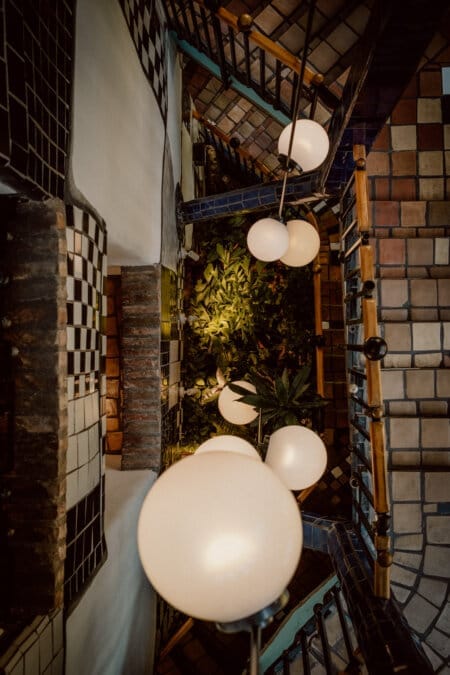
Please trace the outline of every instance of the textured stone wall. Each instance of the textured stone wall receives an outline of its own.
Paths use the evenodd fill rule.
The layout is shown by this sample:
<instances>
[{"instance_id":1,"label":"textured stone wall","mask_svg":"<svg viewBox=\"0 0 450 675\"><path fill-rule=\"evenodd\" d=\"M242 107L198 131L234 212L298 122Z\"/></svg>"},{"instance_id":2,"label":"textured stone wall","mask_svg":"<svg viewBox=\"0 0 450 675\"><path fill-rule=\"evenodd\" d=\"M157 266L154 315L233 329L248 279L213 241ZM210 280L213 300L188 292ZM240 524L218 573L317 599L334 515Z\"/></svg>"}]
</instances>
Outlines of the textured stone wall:
<instances>
[{"instance_id":1,"label":"textured stone wall","mask_svg":"<svg viewBox=\"0 0 450 675\"><path fill-rule=\"evenodd\" d=\"M19 201L15 215L7 225L9 233L2 262L10 280L4 300L4 337L17 352L15 359L13 447L10 468L0 476L2 493L6 498L3 504L3 514L6 520L8 537L2 544L2 558L6 558L10 573L8 580L8 601L12 617L19 619L45 613L62 605L66 526L66 509L65 505L67 433L66 352L66 250L64 205L58 199L44 202Z\"/></svg>"},{"instance_id":2,"label":"textured stone wall","mask_svg":"<svg viewBox=\"0 0 450 675\"><path fill-rule=\"evenodd\" d=\"M122 267L122 328L121 345L123 369L124 397L122 469L152 469L159 472L161 457L161 376L160 371L161 267L157 265L137 267Z\"/></svg>"}]
</instances>

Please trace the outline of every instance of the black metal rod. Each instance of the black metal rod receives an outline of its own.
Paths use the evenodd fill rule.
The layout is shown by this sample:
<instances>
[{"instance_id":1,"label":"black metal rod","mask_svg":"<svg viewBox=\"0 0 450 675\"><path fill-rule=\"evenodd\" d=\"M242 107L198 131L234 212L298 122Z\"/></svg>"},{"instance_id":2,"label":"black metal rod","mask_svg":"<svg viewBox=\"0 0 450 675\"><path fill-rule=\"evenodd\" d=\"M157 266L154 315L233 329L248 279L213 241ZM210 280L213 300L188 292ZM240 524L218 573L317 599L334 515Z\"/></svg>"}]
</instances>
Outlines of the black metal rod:
<instances>
[{"instance_id":1,"label":"black metal rod","mask_svg":"<svg viewBox=\"0 0 450 675\"><path fill-rule=\"evenodd\" d=\"M309 653L307 637L305 631L302 629L300 632L300 636L301 648L303 667L304 675L311 675L311 670L309 658Z\"/></svg>"},{"instance_id":2,"label":"black metal rod","mask_svg":"<svg viewBox=\"0 0 450 675\"><path fill-rule=\"evenodd\" d=\"M176 28L177 33L180 38L184 37L184 33L181 26L178 15L177 8L175 4L174 0L169 0L171 11Z\"/></svg>"},{"instance_id":3,"label":"black metal rod","mask_svg":"<svg viewBox=\"0 0 450 675\"><path fill-rule=\"evenodd\" d=\"M181 3L180 4L181 14L183 19L184 29L184 35L189 37L190 35L190 29L188 21L186 12L185 3L183 2Z\"/></svg>"},{"instance_id":4,"label":"black metal rod","mask_svg":"<svg viewBox=\"0 0 450 675\"><path fill-rule=\"evenodd\" d=\"M276 62L275 75L275 98L274 105L275 109L280 109L280 102L281 80L281 70L282 64L277 58Z\"/></svg>"},{"instance_id":5,"label":"black metal rod","mask_svg":"<svg viewBox=\"0 0 450 675\"><path fill-rule=\"evenodd\" d=\"M237 75L237 63L236 54L235 37L234 32L231 26L229 26L228 29L229 42L230 46L231 62L232 67L233 75Z\"/></svg>"},{"instance_id":6,"label":"black metal rod","mask_svg":"<svg viewBox=\"0 0 450 675\"><path fill-rule=\"evenodd\" d=\"M357 472L353 472L352 477L358 484L358 486L362 491L373 508L374 506L374 501L373 496L370 491L368 487L365 484L362 479L362 476Z\"/></svg>"},{"instance_id":7,"label":"black metal rod","mask_svg":"<svg viewBox=\"0 0 450 675\"><path fill-rule=\"evenodd\" d=\"M363 524L365 528L367 533L372 541L374 540L374 534L372 525L369 522L365 514L362 509L360 502L353 498L352 499L353 505L357 512L358 517ZM371 557L373 558L373 553Z\"/></svg>"},{"instance_id":8,"label":"black metal rod","mask_svg":"<svg viewBox=\"0 0 450 675\"><path fill-rule=\"evenodd\" d=\"M262 96L264 97L266 89L265 82L265 50L261 48L259 50L260 79L260 91Z\"/></svg>"},{"instance_id":9,"label":"black metal rod","mask_svg":"<svg viewBox=\"0 0 450 675\"><path fill-rule=\"evenodd\" d=\"M345 645L350 665L356 660L353 654L353 650L347 623L345 617L344 611L342 605L340 595L340 590L335 586L332 590L334 597L335 604L337 609Z\"/></svg>"},{"instance_id":10,"label":"black metal rod","mask_svg":"<svg viewBox=\"0 0 450 675\"><path fill-rule=\"evenodd\" d=\"M370 436L369 432L356 421L355 417L353 417L350 421L351 425L367 440L370 441Z\"/></svg>"},{"instance_id":11,"label":"black metal rod","mask_svg":"<svg viewBox=\"0 0 450 675\"><path fill-rule=\"evenodd\" d=\"M229 78L227 64L225 58L223 42L223 37L220 25L220 21L214 12L211 12L211 17L214 33L217 51L217 55L220 69L222 82L225 88L229 88Z\"/></svg>"},{"instance_id":12,"label":"black metal rod","mask_svg":"<svg viewBox=\"0 0 450 675\"><path fill-rule=\"evenodd\" d=\"M205 9L201 5L200 12L203 28L205 34L207 50L208 55L211 57L213 56L213 52L210 33L209 30L209 25Z\"/></svg>"},{"instance_id":13,"label":"black metal rod","mask_svg":"<svg viewBox=\"0 0 450 675\"><path fill-rule=\"evenodd\" d=\"M368 472L371 473L372 471L370 462L357 447L358 446L353 446L352 445L351 450L365 467Z\"/></svg>"},{"instance_id":14,"label":"black metal rod","mask_svg":"<svg viewBox=\"0 0 450 675\"><path fill-rule=\"evenodd\" d=\"M314 611L316 618L319 637L321 642L323 659L325 668L327 674L332 675L333 671L330 651L326 631L324 620L323 612L324 608L321 604L314 609Z\"/></svg>"},{"instance_id":15,"label":"black metal rod","mask_svg":"<svg viewBox=\"0 0 450 675\"><path fill-rule=\"evenodd\" d=\"M249 36L248 32L243 31L244 47L245 59L246 81L247 85L251 87L251 77L250 54L250 43Z\"/></svg>"},{"instance_id":16,"label":"black metal rod","mask_svg":"<svg viewBox=\"0 0 450 675\"><path fill-rule=\"evenodd\" d=\"M188 0L188 6L192 24L193 32L193 36L195 45L199 51L204 51L204 43L202 39L199 31L199 27L194 7L193 0Z\"/></svg>"}]
</instances>

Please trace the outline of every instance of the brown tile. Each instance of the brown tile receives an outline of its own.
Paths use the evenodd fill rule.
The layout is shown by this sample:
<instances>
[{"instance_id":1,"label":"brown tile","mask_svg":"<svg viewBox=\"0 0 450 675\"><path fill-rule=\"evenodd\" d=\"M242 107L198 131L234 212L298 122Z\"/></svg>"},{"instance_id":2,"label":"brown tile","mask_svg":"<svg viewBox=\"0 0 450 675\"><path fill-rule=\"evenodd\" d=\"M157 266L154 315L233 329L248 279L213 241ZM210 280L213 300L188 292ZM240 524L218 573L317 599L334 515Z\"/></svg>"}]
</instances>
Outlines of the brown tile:
<instances>
[{"instance_id":1,"label":"brown tile","mask_svg":"<svg viewBox=\"0 0 450 675\"><path fill-rule=\"evenodd\" d=\"M447 201L438 201L430 203L429 208L429 224L433 226L442 225L450 225L450 203Z\"/></svg>"},{"instance_id":2,"label":"brown tile","mask_svg":"<svg viewBox=\"0 0 450 675\"><path fill-rule=\"evenodd\" d=\"M426 226L426 201L406 201L401 203L401 225L406 227L411 226Z\"/></svg>"},{"instance_id":3,"label":"brown tile","mask_svg":"<svg viewBox=\"0 0 450 675\"><path fill-rule=\"evenodd\" d=\"M422 176L441 176L443 173L443 153L440 151L422 151L418 153L418 173Z\"/></svg>"},{"instance_id":4,"label":"brown tile","mask_svg":"<svg viewBox=\"0 0 450 675\"><path fill-rule=\"evenodd\" d=\"M420 178L419 183L419 197L420 199L429 201L434 200L443 200L445 195L444 194L444 179L435 177L433 178Z\"/></svg>"},{"instance_id":5,"label":"brown tile","mask_svg":"<svg viewBox=\"0 0 450 675\"><path fill-rule=\"evenodd\" d=\"M393 178L391 185L391 195L393 200L415 200L417 193L416 183L416 179L412 178Z\"/></svg>"},{"instance_id":6,"label":"brown tile","mask_svg":"<svg viewBox=\"0 0 450 675\"><path fill-rule=\"evenodd\" d=\"M440 70L434 70L432 71L422 71L419 75L419 96L441 96L442 92L442 78Z\"/></svg>"},{"instance_id":7,"label":"brown tile","mask_svg":"<svg viewBox=\"0 0 450 675\"><path fill-rule=\"evenodd\" d=\"M399 224L399 202L395 201L377 201L373 203L373 222L374 226L395 226Z\"/></svg>"},{"instance_id":8,"label":"brown tile","mask_svg":"<svg viewBox=\"0 0 450 675\"><path fill-rule=\"evenodd\" d=\"M439 124L419 124L417 127L417 150L438 150L443 148L443 127Z\"/></svg>"},{"instance_id":9,"label":"brown tile","mask_svg":"<svg viewBox=\"0 0 450 675\"><path fill-rule=\"evenodd\" d=\"M415 99L402 99L395 107L391 117L392 123L397 124L412 124L416 123L417 119L417 110L416 103Z\"/></svg>"},{"instance_id":10,"label":"brown tile","mask_svg":"<svg viewBox=\"0 0 450 675\"><path fill-rule=\"evenodd\" d=\"M416 128L415 124L406 125L405 123L401 125L395 125L391 126L391 137L392 149L395 151L416 150L417 146Z\"/></svg>"},{"instance_id":11,"label":"brown tile","mask_svg":"<svg viewBox=\"0 0 450 675\"><path fill-rule=\"evenodd\" d=\"M372 198L378 200L390 200L390 182L388 178L377 178L374 179L372 188L373 196Z\"/></svg>"},{"instance_id":12,"label":"brown tile","mask_svg":"<svg viewBox=\"0 0 450 675\"><path fill-rule=\"evenodd\" d=\"M433 239L412 239L407 242L408 258L408 265L432 265L434 257L433 250Z\"/></svg>"},{"instance_id":13,"label":"brown tile","mask_svg":"<svg viewBox=\"0 0 450 675\"><path fill-rule=\"evenodd\" d=\"M261 12L255 17L255 25L262 31L267 35L269 35L278 28L283 21L283 17L275 10L269 5Z\"/></svg>"},{"instance_id":14,"label":"brown tile","mask_svg":"<svg viewBox=\"0 0 450 675\"><path fill-rule=\"evenodd\" d=\"M390 150L390 129L388 125L385 125L381 130L375 140L372 146L372 150L378 151L381 150Z\"/></svg>"},{"instance_id":15,"label":"brown tile","mask_svg":"<svg viewBox=\"0 0 450 675\"><path fill-rule=\"evenodd\" d=\"M392 172L394 176L415 176L417 172L416 152L412 151L402 151L400 152L396 152L392 154Z\"/></svg>"},{"instance_id":16,"label":"brown tile","mask_svg":"<svg viewBox=\"0 0 450 675\"><path fill-rule=\"evenodd\" d=\"M420 123L442 123L442 117L441 98L419 98L417 101L417 121Z\"/></svg>"},{"instance_id":17,"label":"brown tile","mask_svg":"<svg viewBox=\"0 0 450 675\"><path fill-rule=\"evenodd\" d=\"M389 154L386 152L371 152L368 156L366 166L368 175L372 176L379 175L385 176L389 174Z\"/></svg>"},{"instance_id":18,"label":"brown tile","mask_svg":"<svg viewBox=\"0 0 450 675\"><path fill-rule=\"evenodd\" d=\"M379 241L378 245L379 247L379 262L383 265L405 265L405 240L401 239L384 239Z\"/></svg>"}]
</instances>

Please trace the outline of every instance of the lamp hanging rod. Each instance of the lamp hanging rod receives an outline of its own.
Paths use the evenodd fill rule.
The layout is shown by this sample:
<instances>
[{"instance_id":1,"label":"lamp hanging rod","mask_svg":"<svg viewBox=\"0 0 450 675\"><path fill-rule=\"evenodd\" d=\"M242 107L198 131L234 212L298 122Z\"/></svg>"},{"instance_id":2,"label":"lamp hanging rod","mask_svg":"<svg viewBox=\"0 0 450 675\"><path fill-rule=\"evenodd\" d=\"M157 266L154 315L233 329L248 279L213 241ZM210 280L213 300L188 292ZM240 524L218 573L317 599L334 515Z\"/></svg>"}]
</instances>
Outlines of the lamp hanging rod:
<instances>
[{"instance_id":1,"label":"lamp hanging rod","mask_svg":"<svg viewBox=\"0 0 450 675\"><path fill-rule=\"evenodd\" d=\"M282 215L286 190L287 178L291 156L295 131L296 123L298 115L304 78L305 74L306 61L311 33L313 16L315 8L316 0L311 0L309 5L307 23L305 34L305 38L300 71L295 94L294 107L291 132L289 142L288 151L284 173L281 197L278 216L281 221Z\"/></svg>"}]
</instances>

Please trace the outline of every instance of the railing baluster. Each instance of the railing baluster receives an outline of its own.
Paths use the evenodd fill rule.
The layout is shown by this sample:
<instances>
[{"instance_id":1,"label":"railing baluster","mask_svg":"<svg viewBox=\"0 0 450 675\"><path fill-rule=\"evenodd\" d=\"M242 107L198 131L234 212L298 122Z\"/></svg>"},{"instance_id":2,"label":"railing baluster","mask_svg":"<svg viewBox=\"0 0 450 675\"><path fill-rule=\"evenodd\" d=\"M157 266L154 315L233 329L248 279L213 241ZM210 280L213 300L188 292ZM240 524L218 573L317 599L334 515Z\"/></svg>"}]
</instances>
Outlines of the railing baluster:
<instances>
[{"instance_id":1,"label":"railing baluster","mask_svg":"<svg viewBox=\"0 0 450 675\"><path fill-rule=\"evenodd\" d=\"M338 613L343 636L346 649L349 661L349 665L352 666L356 661L353 653L353 649L351 641L347 623L342 605L339 588L335 587L332 590L332 591Z\"/></svg>"},{"instance_id":2,"label":"railing baluster","mask_svg":"<svg viewBox=\"0 0 450 675\"><path fill-rule=\"evenodd\" d=\"M179 20L177 8L175 4L174 0L169 0L170 8L173 19L176 26L176 30L179 37L184 37L184 33Z\"/></svg>"},{"instance_id":3,"label":"railing baluster","mask_svg":"<svg viewBox=\"0 0 450 675\"><path fill-rule=\"evenodd\" d=\"M265 50L261 48L259 50L259 64L260 88L261 96L265 96L266 91L266 87L265 62Z\"/></svg>"},{"instance_id":4,"label":"railing baluster","mask_svg":"<svg viewBox=\"0 0 450 675\"><path fill-rule=\"evenodd\" d=\"M200 12L203 28L205 34L207 51L208 55L211 59L213 56L213 51L210 33L209 30L209 24L206 13L204 7L200 6Z\"/></svg>"},{"instance_id":5,"label":"railing baluster","mask_svg":"<svg viewBox=\"0 0 450 675\"><path fill-rule=\"evenodd\" d=\"M298 85L299 74L295 73L294 72L292 87L290 106L290 117L292 118L294 114L295 110L296 96L296 92ZM301 91L300 94L301 96Z\"/></svg>"},{"instance_id":6,"label":"railing baluster","mask_svg":"<svg viewBox=\"0 0 450 675\"><path fill-rule=\"evenodd\" d=\"M183 35L186 37L190 37L190 29L187 17L185 4L186 3L182 2L180 4L181 14L183 21L184 26L182 30Z\"/></svg>"},{"instance_id":7,"label":"railing baluster","mask_svg":"<svg viewBox=\"0 0 450 675\"><path fill-rule=\"evenodd\" d=\"M247 85L251 87L251 77L250 54L250 45L249 36L248 32L244 31L243 34L244 43L245 63L245 76Z\"/></svg>"},{"instance_id":8,"label":"railing baluster","mask_svg":"<svg viewBox=\"0 0 450 675\"><path fill-rule=\"evenodd\" d=\"M274 105L275 109L280 109L280 103L281 81L281 69L282 65L280 61L276 58L275 81L275 100Z\"/></svg>"},{"instance_id":9,"label":"railing baluster","mask_svg":"<svg viewBox=\"0 0 450 675\"><path fill-rule=\"evenodd\" d=\"M204 51L204 42L201 38L199 31L199 28L197 18L194 7L193 0L188 0L188 6L192 24L192 33L195 45L199 50Z\"/></svg>"},{"instance_id":10,"label":"railing baluster","mask_svg":"<svg viewBox=\"0 0 450 675\"><path fill-rule=\"evenodd\" d=\"M236 52L235 37L234 30L229 25L228 30L229 41L230 47L231 59L232 71L234 76L238 75L237 74L237 67Z\"/></svg>"},{"instance_id":11,"label":"railing baluster","mask_svg":"<svg viewBox=\"0 0 450 675\"><path fill-rule=\"evenodd\" d=\"M300 632L301 650L304 675L311 675L311 670L309 658L309 654L307 637L304 628Z\"/></svg>"},{"instance_id":12,"label":"railing baluster","mask_svg":"<svg viewBox=\"0 0 450 675\"><path fill-rule=\"evenodd\" d=\"M333 673L331 657L324 620L324 605L319 605L314 608L314 612L316 617L316 622L319 636L322 648L322 654L325 668L327 675L332 675Z\"/></svg>"}]
</instances>

